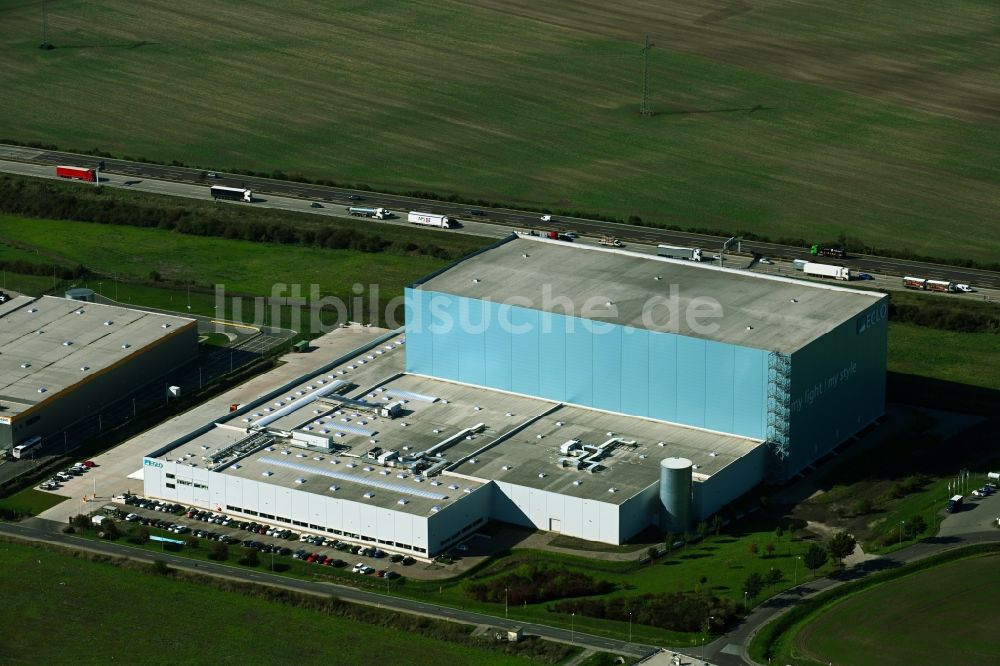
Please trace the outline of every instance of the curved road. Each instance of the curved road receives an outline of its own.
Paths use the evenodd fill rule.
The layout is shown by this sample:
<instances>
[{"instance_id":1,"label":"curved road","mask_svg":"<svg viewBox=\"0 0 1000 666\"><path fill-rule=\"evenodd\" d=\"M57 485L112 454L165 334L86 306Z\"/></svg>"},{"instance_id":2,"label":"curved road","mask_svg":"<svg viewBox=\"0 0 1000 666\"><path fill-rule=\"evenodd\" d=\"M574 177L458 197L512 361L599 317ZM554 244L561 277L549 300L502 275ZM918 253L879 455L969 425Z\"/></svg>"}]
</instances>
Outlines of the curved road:
<instances>
[{"instance_id":1,"label":"curved road","mask_svg":"<svg viewBox=\"0 0 1000 666\"><path fill-rule=\"evenodd\" d=\"M346 206L356 205L375 206L401 211L414 210L443 214L457 219L503 227L506 232L512 227L547 230L553 226L591 236L613 235L627 241L652 244L662 243L704 247L713 253L719 250L726 238L716 236L635 226L625 224L559 216L553 224L540 222L538 213L511 209L483 207L410 197L218 172L219 178L208 179L204 170L183 167L156 165L104 157L106 171L127 176L185 182L206 186L214 184L247 187L258 193L301 198ZM1000 288L1000 272L989 271L865 255L860 255L836 262L858 270L900 276L909 275L950 280L985 287ZM103 159L92 156L4 145L0 144L0 158L36 164L93 167ZM811 255L803 248L753 241L742 242L741 252L790 259L809 259ZM470 210L483 211L483 216L468 215Z\"/></svg>"}]
</instances>

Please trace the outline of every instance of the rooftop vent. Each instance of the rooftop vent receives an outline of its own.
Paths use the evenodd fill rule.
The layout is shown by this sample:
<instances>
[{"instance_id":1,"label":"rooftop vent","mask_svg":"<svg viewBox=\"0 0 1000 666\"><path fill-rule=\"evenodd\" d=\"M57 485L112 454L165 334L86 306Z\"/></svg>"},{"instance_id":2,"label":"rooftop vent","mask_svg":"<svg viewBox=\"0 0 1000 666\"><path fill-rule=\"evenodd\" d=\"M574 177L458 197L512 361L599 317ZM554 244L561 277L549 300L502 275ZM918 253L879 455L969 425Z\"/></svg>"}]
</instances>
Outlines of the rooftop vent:
<instances>
[{"instance_id":1,"label":"rooftop vent","mask_svg":"<svg viewBox=\"0 0 1000 666\"><path fill-rule=\"evenodd\" d=\"M459 487L455 484L451 484L447 487L451 490L457 490L458 488Z\"/></svg>"},{"instance_id":2,"label":"rooftop vent","mask_svg":"<svg viewBox=\"0 0 1000 666\"><path fill-rule=\"evenodd\" d=\"M472 281L474 283L478 283L482 281L478 278L473 278Z\"/></svg>"},{"instance_id":3,"label":"rooftop vent","mask_svg":"<svg viewBox=\"0 0 1000 666\"><path fill-rule=\"evenodd\" d=\"M615 493L619 490L618 489L614 487L610 487L608 491L610 493Z\"/></svg>"},{"instance_id":4,"label":"rooftop vent","mask_svg":"<svg viewBox=\"0 0 1000 666\"><path fill-rule=\"evenodd\" d=\"M401 498L402 499L397 500L397 504L401 505L405 505L404 506L409 503L409 501L405 499Z\"/></svg>"},{"instance_id":5,"label":"rooftop vent","mask_svg":"<svg viewBox=\"0 0 1000 666\"><path fill-rule=\"evenodd\" d=\"M753 330L753 326L749 324L747 324L745 328L746 331L751 331Z\"/></svg>"},{"instance_id":6,"label":"rooftop vent","mask_svg":"<svg viewBox=\"0 0 1000 666\"><path fill-rule=\"evenodd\" d=\"M508 417L512 417L513 415L513 413L511 412L506 412L505 416L506 415Z\"/></svg>"},{"instance_id":7,"label":"rooftop vent","mask_svg":"<svg viewBox=\"0 0 1000 666\"><path fill-rule=\"evenodd\" d=\"M333 492L335 492L340 488L336 485L331 485L330 487L329 485L329 490Z\"/></svg>"},{"instance_id":8,"label":"rooftop vent","mask_svg":"<svg viewBox=\"0 0 1000 666\"><path fill-rule=\"evenodd\" d=\"M41 394L47 392L47 388L43 387L41 387L37 389L37 392Z\"/></svg>"},{"instance_id":9,"label":"rooftop vent","mask_svg":"<svg viewBox=\"0 0 1000 666\"><path fill-rule=\"evenodd\" d=\"M74 312L79 315L85 314L84 313L85 311L81 308Z\"/></svg>"},{"instance_id":10,"label":"rooftop vent","mask_svg":"<svg viewBox=\"0 0 1000 666\"><path fill-rule=\"evenodd\" d=\"M19 366L23 369L26 369L31 367L31 364L26 362L24 363L23 363Z\"/></svg>"},{"instance_id":11,"label":"rooftop vent","mask_svg":"<svg viewBox=\"0 0 1000 666\"><path fill-rule=\"evenodd\" d=\"M468 487L467 487L463 489L464 494L465 493L468 494L472 492L472 488Z\"/></svg>"},{"instance_id":12,"label":"rooftop vent","mask_svg":"<svg viewBox=\"0 0 1000 666\"><path fill-rule=\"evenodd\" d=\"M527 253L523 253L522 256L522 258L529 258L529 255Z\"/></svg>"},{"instance_id":13,"label":"rooftop vent","mask_svg":"<svg viewBox=\"0 0 1000 666\"><path fill-rule=\"evenodd\" d=\"M89 370L90 368L90 366L85 365L80 367L81 372L85 372Z\"/></svg>"},{"instance_id":14,"label":"rooftop vent","mask_svg":"<svg viewBox=\"0 0 1000 666\"><path fill-rule=\"evenodd\" d=\"M269 477L273 475L273 472L269 471L264 471L263 473L262 471L262 476L267 477Z\"/></svg>"},{"instance_id":15,"label":"rooftop vent","mask_svg":"<svg viewBox=\"0 0 1000 666\"><path fill-rule=\"evenodd\" d=\"M545 478L547 475L545 473L541 472L539 473L538 474L538 478Z\"/></svg>"},{"instance_id":16,"label":"rooftop vent","mask_svg":"<svg viewBox=\"0 0 1000 666\"><path fill-rule=\"evenodd\" d=\"M438 512L440 509L440 507L436 505L431 507L431 512L434 513Z\"/></svg>"},{"instance_id":17,"label":"rooftop vent","mask_svg":"<svg viewBox=\"0 0 1000 666\"><path fill-rule=\"evenodd\" d=\"M657 443L657 446L662 447L663 447L667 444L666 443L661 441Z\"/></svg>"},{"instance_id":18,"label":"rooftop vent","mask_svg":"<svg viewBox=\"0 0 1000 666\"><path fill-rule=\"evenodd\" d=\"M363 494L363 497L366 499L370 499L374 497L374 494L371 492L367 492Z\"/></svg>"},{"instance_id":19,"label":"rooftop vent","mask_svg":"<svg viewBox=\"0 0 1000 666\"><path fill-rule=\"evenodd\" d=\"M169 323L163 323L162 325L161 323L161 328L166 329L171 327L171 324Z\"/></svg>"},{"instance_id":20,"label":"rooftop vent","mask_svg":"<svg viewBox=\"0 0 1000 666\"><path fill-rule=\"evenodd\" d=\"M653 279L656 281L662 280L662 276L657 275L656 277L655 275Z\"/></svg>"},{"instance_id":21,"label":"rooftop vent","mask_svg":"<svg viewBox=\"0 0 1000 666\"><path fill-rule=\"evenodd\" d=\"M114 322L110 320L107 320L103 322L103 325L108 326L114 325L113 324Z\"/></svg>"},{"instance_id":22,"label":"rooftop vent","mask_svg":"<svg viewBox=\"0 0 1000 666\"><path fill-rule=\"evenodd\" d=\"M798 300L794 298L792 298L791 300L790 298L790 303L794 303L793 304L798 302Z\"/></svg>"},{"instance_id":23,"label":"rooftop vent","mask_svg":"<svg viewBox=\"0 0 1000 666\"><path fill-rule=\"evenodd\" d=\"M307 481L304 478L300 477L295 480L296 485L297 484L303 484Z\"/></svg>"},{"instance_id":24,"label":"rooftop vent","mask_svg":"<svg viewBox=\"0 0 1000 666\"><path fill-rule=\"evenodd\" d=\"M582 481L578 479L573 481L573 485L578 486L582 484Z\"/></svg>"},{"instance_id":25,"label":"rooftop vent","mask_svg":"<svg viewBox=\"0 0 1000 666\"><path fill-rule=\"evenodd\" d=\"M564 425L564 422L560 421L557 421L556 424L556 426L560 427Z\"/></svg>"},{"instance_id":26,"label":"rooftop vent","mask_svg":"<svg viewBox=\"0 0 1000 666\"><path fill-rule=\"evenodd\" d=\"M504 471L508 471L511 467L510 465L504 465L500 468Z\"/></svg>"},{"instance_id":27,"label":"rooftop vent","mask_svg":"<svg viewBox=\"0 0 1000 666\"><path fill-rule=\"evenodd\" d=\"M710 452L709 455L711 457L716 457L719 455L718 453L713 451L714 452Z\"/></svg>"},{"instance_id":28,"label":"rooftop vent","mask_svg":"<svg viewBox=\"0 0 1000 666\"><path fill-rule=\"evenodd\" d=\"M122 349L129 349L131 346L131 344L129 343L123 343L121 346Z\"/></svg>"},{"instance_id":29,"label":"rooftop vent","mask_svg":"<svg viewBox=\"0 0 1000 666\"><path fill-rule=\"evenodd\" d=\"M70 346L74 343L71 341L65 341L61 344L64 346Z\"/></svg>"}]
</instances>

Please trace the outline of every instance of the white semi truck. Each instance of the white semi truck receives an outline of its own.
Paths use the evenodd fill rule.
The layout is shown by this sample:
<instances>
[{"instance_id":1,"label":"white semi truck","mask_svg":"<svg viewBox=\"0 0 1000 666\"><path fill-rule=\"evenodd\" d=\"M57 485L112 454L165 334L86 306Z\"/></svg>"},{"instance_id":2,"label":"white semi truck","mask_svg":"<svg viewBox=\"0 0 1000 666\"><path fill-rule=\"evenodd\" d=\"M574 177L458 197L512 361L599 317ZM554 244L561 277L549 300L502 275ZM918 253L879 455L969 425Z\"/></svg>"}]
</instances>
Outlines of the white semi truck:
<instances>
[{"instance_id":1,"label":"white semi truck","mask_svg":"<svg viewBox=\"0 0 1000 666\"><path fill-rule=\"evenodd\" d=\"M804 274L814 276L825 277L847 281L851 279L850 269L846 267L810 262L806 262L802 269Z\"/></svg>"},{"instance_id":2,"label":"white semi truck","mask_svg":"<svg viewBox=\"0 0 1000 666\"><path fill-rule=\"evenodd\" d=\"M377 219L387 219L390 217L390 213L387 209L383 208L357 207L350 207L346 209L350 215L360 217L367 217Z\"/></svg>"},{"instance_id":3,"label":"white semi truck","mask_svg":"<svg viewBox=\"0 0 1000 666\"><path fill-rule=\"evenodd\" d=\"M410 211L407 218L408 222L428 226L432 226L446 229L451 227L451 220L447 216L429 213Z\"/></svg>"},{"instance_id":4,"label":"white semi truck","mask_svg":"<svg viewBox=\"0 0 1000 666\"><path fill-rule=\"evenodd\" d=\"M692 248L659 244L657 247L657 255L670 258L681 259L695 261L702 261L702 250L699 248Z\"/></svg>"}]
</instances>

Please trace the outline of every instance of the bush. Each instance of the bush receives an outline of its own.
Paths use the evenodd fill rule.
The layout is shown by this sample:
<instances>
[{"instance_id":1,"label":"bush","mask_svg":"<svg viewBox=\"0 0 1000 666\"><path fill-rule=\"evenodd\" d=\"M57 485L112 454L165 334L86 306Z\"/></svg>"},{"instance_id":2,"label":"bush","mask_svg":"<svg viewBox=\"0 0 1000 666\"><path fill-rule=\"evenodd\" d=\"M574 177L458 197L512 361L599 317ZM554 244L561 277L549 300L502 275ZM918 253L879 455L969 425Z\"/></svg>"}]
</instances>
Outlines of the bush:
<instances>
[{"instance_id":1,"label":"bush","mask_svg":"<svg viewBox=\"0 0 1000 666\"><path fill-rule=\"evenodd\" d=\"M503 603L506 599L509 604L529 603L534 604L558 599L607 593L617 588L612 582L596 579L584 573L565 570L545 565L522 564L511 573L481 582L466 582L466 592L476 600L497 603Z\"/></svg>"},{"instance_id":2,"label":"bush","mask_svg":"<svg viewBox=\"0 0 1000 666\"><path fill-rule=\"evenodd\" d=\"M736 617L736 609L734 601L707 594L687 594L678 592L662 594L648 594L635 597L596 598L576 599L555 604L552 609L561 613L575 613L590 617L623 621L632 613L632 619L635 623L676 631L697 632L702 630L706 617L715 617L713 627L724 627Z\"/></svg>"}]
</instances>

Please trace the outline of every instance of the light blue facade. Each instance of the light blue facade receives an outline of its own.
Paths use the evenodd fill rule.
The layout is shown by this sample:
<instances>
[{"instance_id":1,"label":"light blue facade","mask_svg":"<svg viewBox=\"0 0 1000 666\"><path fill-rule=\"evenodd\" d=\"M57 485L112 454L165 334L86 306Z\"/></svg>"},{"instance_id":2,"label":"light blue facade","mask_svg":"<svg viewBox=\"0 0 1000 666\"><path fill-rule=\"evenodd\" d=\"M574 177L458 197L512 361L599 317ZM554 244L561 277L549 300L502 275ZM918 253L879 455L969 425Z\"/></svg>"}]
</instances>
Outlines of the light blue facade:
<instances>
[{"instance_id":1,"label":"light blue facade","mask_svg":"<svg viewBox=\"0 0 1000 666\"><path fill-rule=\"evenodd\" d=\"M406 371L631 415L646 417L758 439L766 437L767 424L768 352L703 339L646 330L419 289L407 289L407 340Z\"/></svg>"}]
</instances>

